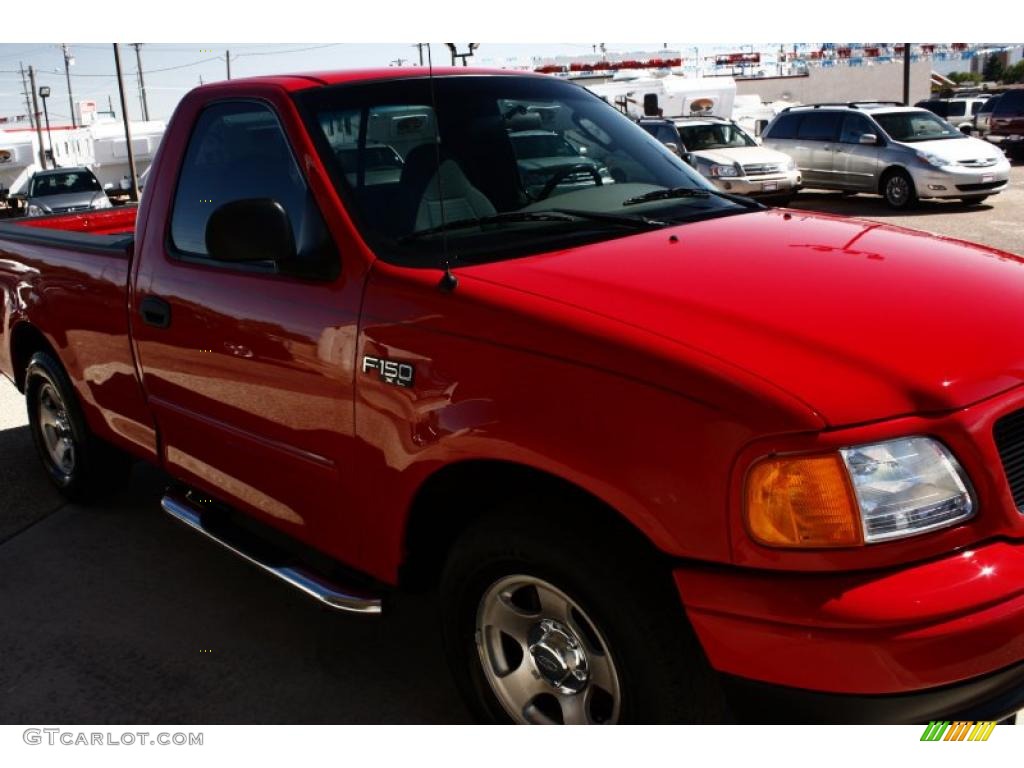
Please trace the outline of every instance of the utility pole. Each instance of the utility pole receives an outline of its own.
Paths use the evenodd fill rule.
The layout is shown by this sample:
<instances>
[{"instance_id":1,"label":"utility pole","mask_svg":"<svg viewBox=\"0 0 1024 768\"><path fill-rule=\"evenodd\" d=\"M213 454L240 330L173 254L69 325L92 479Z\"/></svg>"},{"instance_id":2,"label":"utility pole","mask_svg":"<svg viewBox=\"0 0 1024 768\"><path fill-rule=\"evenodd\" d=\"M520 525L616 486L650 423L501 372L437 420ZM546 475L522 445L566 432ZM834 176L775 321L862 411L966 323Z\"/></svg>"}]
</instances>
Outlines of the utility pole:
<instances>
[{"instance_id":1,"label":"utility pole","mask_svg":"<svg viewBox=\"0 0 1024 768\"><path fill-rule=\"evenodd\" d=\"M413 45L418 49L419 63L420 67L424 65L424 58L423 49L428 44L424 43L417 43Z\"/></svg>"},{"instance_id":2,"label":"utility pole","mask_svg":"<svg viewBox=\"0 0 1024 768\"><path fill-rule=\"evenodd\" d=\"M28 70L32 96L32 112L34 119L39 149L39 157L42 170L47 170L46 156L43 143L41 122L40 120L34 67L30 65Z\"/></svg>"},{"instance_id":3,"label":"utility pole","mask_svg":"<svg viewBox=\"0 0 1024 768\"><path fill-rule=\"evenodd\" d=\"M903 92L903 101L905 106L910 106L911 52L910 53L911 44L904 42Z\"/></svg>"},{"instance_id":4,"label":"utility pole","mask_svg":"<svg viewBox=\"0 0 1024 768\"><path fill-rule=\"evenodd\" d=\"M132 44L135 49L137 62L137 68L140 98L142 109L143 120L149 121L149 116L147 95L144 80L140 49L141 43Z\"/></svg>"},{"instance_id":5,"label":"utility pole","mask_svg":"<svg viewBox=\"0 0 1024 768\"><path fill-rule=\"evenodd\" d=\"M390 62L392 66L402 67L408 60L400 57L400 58L394 60Z\"/></svg>"},{"instance_id":6,"label":"utility pole","mask_svg":"<svg viewBox=\"0 0 1024 768\"><path fill-rule=\"evenodd\" d=\"M475 50L479 47L479 43L469 43L467 52L461 53L458 52L456 44L452 43L445 43L451 52L451 62L453 67L456 66L456 60L461 58L463 67L468 67L468 59L474 55Z\"/></svg>"},{"instance_id":7,"label":"utility pole","mask_svg":"<svg viewBox=\"0 0 1024 768\"><path fill-rule=\"evenodd\" d=\"M66 80L68 93L70 114L73 128L77 128L77 123L75 113L70 76L70 66L74 64L74 59L67 44L61 44L64 60Z\"/></svg>"},{"instance_id":8,"label":"utility pole","mask_svg":"<svg viewBox=\"0 0 1024 768\"><path fill-rule=\"evenodd\" d=\"M227 80L231 80L231 57L230 50L226 50L226 68Z\"/></svg>"},{"instance_id":9,"label":"utility pole","mask_svg":"<svg viewBox=\"0 0 1024 768\"><path fill-rule=\"evenodd\" d=\"M22 62L19 62L20 71L23 85L23 94L25 98L26 113L29 115L30 127L35 127L35 121L31 106L29 86L26 80L26 74L24 66Z\"/></svg>"},{"instance_id":10,"label":"utility pole","mask_svg":"<svg viewBox=\"0 0 1024 768\"><path fill-rule=\"evenodd\" d=\"M108 93L108 111L111 117L116 117L116 114L113 108L112 102L112 98Z\"/></svg>"},{"instance_id":11,"label":"utility pole","mask_svg":"<svg viewBox=\"0 0 1024 768\"><path fill-rule=\"evenodd\" d=\"M129 163L130 181L129 197L134 202L138 201L138 190L137 175L131 136L130 122L128 112L120 54L119 44L113 43L116 71L119 89L120 100L127 147L127 154Z\"/></svg>"}]
</instances>

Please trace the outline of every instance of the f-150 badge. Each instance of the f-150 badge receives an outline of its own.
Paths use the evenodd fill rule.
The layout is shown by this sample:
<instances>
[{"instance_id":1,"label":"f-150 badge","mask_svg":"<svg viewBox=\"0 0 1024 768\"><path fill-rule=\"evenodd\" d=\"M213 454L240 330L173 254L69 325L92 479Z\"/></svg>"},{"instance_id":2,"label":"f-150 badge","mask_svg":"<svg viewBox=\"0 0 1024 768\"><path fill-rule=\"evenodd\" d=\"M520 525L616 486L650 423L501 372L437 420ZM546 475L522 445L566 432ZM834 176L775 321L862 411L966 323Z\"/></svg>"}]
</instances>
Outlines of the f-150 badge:
<instances>
[{"instance_id":1,"label":"f-150 badge","mask_svg":"<svg viewBox=\"0 0 1024 768\"><path fill-rule=\"evenodd\" d=\"M408 388L413 386L414 376L414 368L411 364L398 362L367 355L363 359L362 367L363 373L377 372L381 381L398 386Z\"/></svg>"}]
</instances>

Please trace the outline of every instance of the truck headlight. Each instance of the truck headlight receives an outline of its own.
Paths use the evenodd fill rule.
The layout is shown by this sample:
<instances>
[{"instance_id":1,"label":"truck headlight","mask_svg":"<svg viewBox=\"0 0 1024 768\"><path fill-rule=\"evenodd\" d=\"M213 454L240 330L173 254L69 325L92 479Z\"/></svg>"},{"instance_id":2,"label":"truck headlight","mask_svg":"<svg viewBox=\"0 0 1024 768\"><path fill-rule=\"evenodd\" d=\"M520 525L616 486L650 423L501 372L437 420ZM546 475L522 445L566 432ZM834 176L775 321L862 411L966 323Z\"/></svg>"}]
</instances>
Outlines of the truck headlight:
<instances>
[{"instance_id":1,"label":"truck headlight","mask_svg":"<svg viewBox=\"0 0 1024 768\"><path fill-rule=\"evenodd\" d=\"M971 517L976 512L968 481L953 456L941 443L926 437L909 437L816 455L770 457L755 464L748 474L744 496L746 524L753 538L765 545L787 547L830 547L853 546L916 535L956 524Z\"/></svg>"},{"instance_id":2,"label":"truck headlight","mask_svg":"<svg viewBox=\"0 0 1024 768\"><path fill-rule=\"evenodd\" d=\"M738 169L735 165L715 164L711 164L709 170L710 176L714 178L727 177L736 177L740 175Z\"/></svg>"}]
</instances>

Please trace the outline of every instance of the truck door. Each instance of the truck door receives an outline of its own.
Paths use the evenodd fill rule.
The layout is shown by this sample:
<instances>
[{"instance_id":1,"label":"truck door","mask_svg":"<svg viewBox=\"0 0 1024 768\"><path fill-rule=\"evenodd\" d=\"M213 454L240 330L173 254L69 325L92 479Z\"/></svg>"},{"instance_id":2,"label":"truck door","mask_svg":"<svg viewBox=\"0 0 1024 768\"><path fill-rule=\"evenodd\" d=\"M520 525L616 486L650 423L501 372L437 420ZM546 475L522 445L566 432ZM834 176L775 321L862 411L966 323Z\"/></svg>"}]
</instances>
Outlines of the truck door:
<instances>
[{"instance_id":1,"label":"truck door","mask_svg":"<svg viewBox=\"0 0 1024 768\"><path fill-rule=\"evenodd\" d=\"M191 110L192 133L177 131L164 151L183 158L179 168L166 167L163 177L178 173L176 185L163 178L151 183L150 215L136 278L132 323L143 383L159 429L163 459L175 476L301 539L339 540L341 490L353 433L353 373L361 277L344 273L338 252L275 106L265 101L233 99L195 105ZM282 205L292 225L298 256L295 263L219 262L207 250L205 231L210 215L226 202L268 198ZM188 108L175 121L190 119Z\"/></svg>"}]
</instances>

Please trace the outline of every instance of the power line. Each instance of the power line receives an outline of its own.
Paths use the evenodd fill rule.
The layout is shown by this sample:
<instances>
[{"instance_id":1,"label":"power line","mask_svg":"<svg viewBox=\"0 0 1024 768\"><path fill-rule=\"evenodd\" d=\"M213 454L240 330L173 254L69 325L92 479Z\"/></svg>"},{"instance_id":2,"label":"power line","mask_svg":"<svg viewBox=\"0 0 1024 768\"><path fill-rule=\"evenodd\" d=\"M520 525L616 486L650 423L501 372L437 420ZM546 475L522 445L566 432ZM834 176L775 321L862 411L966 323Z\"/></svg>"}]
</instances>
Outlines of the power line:
<instances>
[{"instance_id":1,"label":"power line","mask_svg":"<svg viewBox=\"0 0 1024 768\"><path fill-rule=\"evenodd\" d=\"M346 45L345 43L335 43L331 44L326 44L294 49L279 51L267 51L243 53L240 54L236 53L233 58L238 58L250 56L258 56L279 55L302 52Z\"/></svg>"}]
</instances>

